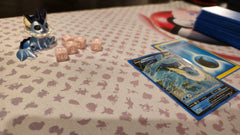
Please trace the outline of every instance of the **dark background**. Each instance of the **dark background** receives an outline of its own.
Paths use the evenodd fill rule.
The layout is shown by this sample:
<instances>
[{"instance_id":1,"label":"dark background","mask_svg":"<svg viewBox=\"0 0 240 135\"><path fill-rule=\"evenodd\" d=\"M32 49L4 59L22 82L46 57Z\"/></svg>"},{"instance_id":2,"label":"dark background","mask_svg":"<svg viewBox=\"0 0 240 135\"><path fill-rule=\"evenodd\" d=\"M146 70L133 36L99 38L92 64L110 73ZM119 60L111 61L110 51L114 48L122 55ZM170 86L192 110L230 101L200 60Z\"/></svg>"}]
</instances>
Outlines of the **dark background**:
<instances>
[{"instance_id":1,"label":"dark background","mask_svg":"<svg viewBox=\"0 0 240 135\"><path fill-rule=\"evenodd\" d=\"M21 16L24 14L32 14L34 13L36 8L41 9L39 10L46 9L47 9L48 13L59 12L67 11L82 10L89 9L104 8L121 6L125 6L140 5L147 4L162 3L172 1L177 1L175 0L0 0L0 18L7 17ZM240 0L183 0L185 1L200 5L198 4L200 3L195 1L201 1L204 3L214 3L218 4L224 2L228 2L228 8L240 11ZM202 6L206 6L207 5L203 5L199 4Z\"/></svg>"},{"instance_id":2,"label":"dark background","mask_svg":"<svg viewBox=\"0 0 240 135\"><path fill-rule=\"evenodd\" d=\"M0 18L5 17L21 16L24 14L33 14L36 8L40 9L47 9L48 14L49 13L56 12L70 11L79 10L90 9L103 8L121 6L141 5L145 4L158 3L167 2L170 0L0 0Z\"/></svg>"}]
</instances>

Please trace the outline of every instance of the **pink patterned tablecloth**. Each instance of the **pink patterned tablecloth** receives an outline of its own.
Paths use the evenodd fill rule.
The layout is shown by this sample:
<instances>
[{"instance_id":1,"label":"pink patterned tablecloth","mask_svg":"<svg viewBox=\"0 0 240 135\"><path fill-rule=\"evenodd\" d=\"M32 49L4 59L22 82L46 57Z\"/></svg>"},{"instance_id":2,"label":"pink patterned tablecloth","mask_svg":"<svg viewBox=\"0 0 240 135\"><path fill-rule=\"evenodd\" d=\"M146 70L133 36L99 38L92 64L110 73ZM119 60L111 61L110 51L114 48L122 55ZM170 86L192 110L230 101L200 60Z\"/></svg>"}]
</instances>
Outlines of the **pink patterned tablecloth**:
<instances>
[{"instance_id":1,"label":"pink patterned tablecloth","mask_svg":"<svg viewBox=\"0 0 240 135\"><path fill-rule=\"evenodd\" d=\"M62 35L69 34L76 36L84 36L89 44L91 39L96 37L103 40L103 51L99 52L92 52L89 46L75 55L70 55L70 60L66 62L58 63L57 64L53 48L37 52L38 58L30 58L21 63L16 57L16 54L20 41L29 36L24 32L23 21L23 17L6 18L0 19L0 90L0 135L108 135L155 135L159 134L202 135L240 135L240 94L210 114L200 121L195 120L192 116L144 76L130 65L127 60L155 52L158 52L149 45L169 40L170 38L158 32L153 30L142 22L138 16L139 13L148 16L155 12L180 8L199 10L199 7L182 2L171 2L173 3L139 6L114 8L49 14L48 19L49 24L53 27L53 34L57 40L57 46L61 46L61 39ZM240 56L240 51L231 47L217 46L194 42L198 45L211 51L216 51L223 54L234 56ZM240 88L240 71L238 71L222 80L237 88ZM171 36L178 38L178 36L172 35ZM238 60L234 62L240 64Z\"/></svg>"}]
</instances>

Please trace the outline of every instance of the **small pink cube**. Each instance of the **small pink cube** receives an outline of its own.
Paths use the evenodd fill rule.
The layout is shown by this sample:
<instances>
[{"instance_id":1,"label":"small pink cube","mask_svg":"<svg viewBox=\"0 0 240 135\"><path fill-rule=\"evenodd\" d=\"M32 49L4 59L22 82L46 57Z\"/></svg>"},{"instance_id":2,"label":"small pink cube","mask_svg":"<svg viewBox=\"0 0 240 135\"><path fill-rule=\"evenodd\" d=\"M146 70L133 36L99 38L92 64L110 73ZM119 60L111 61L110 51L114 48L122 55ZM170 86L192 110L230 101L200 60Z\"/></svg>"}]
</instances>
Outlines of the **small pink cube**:
<instances>
[{"instance_id":1,"label":"small pink cube","mask_svg":"<svg viewBox=\"0 0 240 135\"><path fill-rule=\"evenodd\" d=\"M91 50L94 51L101 51L102 49L102 41L100 39L96 38L92 40L91 46Z\"/></svg>"},{"instance_id":2,"label":"small pink cube","mask_svg":"<svg viewBox=\"0 0 240 135\"><path fill-rule=\"evenodd\" d=\"M69 55L73 54L77 54L78 52L78 48L77 44L73 41L67 41L64 46L66 48Z\"/></svg>"},{"instance_id":3,"label":"small pink cube","mask_svg":"<svg viewBox=\"0 0 240 135\"><path fill-rule=\"evenodd\" d=\"M74 37L71 35L66 35L62 36L63 45L67 44L65 43L69 41L74 41Z\"/></svg>"},{"instance_id":4,"label":"small pink cube","mask_svg":"<svg viewBox=\"0 0 240 135\"><path fill-rule=\"evenodd\" d=\"M64 47L59 47L55 48L55 54L57 62L63 62L68 60L69 59L67 51L68 50Z\"/></svg>"},{"instance_id":5,"label":"small pink cube","mask_svg":"<svg viewBox=\"0 0 240 135\"><path fill-rule=\"evenodd\" d=\"M86 38L79 36L80 37L76 37L74 40L76 43L79 49L83 49L86 48Z\"/></svg>"},{"instance_id":6,"label":"small pink cube","mask_svg":"<svg viewBox=\"0 0 240 135\"><path fill-rule=\"evenodd\" d=\"M62 35L62 40L65 42L69 41L73 41L74 39L75 38L71 35L64 35L63 37Z\"/></svg>"}]
</instances>

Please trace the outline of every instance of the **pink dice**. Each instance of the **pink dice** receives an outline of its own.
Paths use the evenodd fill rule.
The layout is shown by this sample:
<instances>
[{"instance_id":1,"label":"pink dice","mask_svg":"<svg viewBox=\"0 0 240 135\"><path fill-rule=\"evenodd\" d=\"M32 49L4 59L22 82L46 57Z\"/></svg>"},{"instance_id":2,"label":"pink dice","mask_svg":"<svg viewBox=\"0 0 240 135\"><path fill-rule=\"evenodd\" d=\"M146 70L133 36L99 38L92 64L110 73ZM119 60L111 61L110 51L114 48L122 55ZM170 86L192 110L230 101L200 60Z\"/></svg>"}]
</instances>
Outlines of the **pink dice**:
<instances>
[{"instance_id":1,"label":"pink dice","mask_svg":"<svg viewBox=\"0 0 240 135\"><path fill-rule=\"evenodd\" d=\"M61 62L69 60L69 56L67 55L76 54L78 53L78 49L85 49L87 45L86 42L86 38L82 37L83 36L78 36L75 38L71 35L65 35L63 36L62 37L62 43L63 47L58 47L55 49L55 53L57 62ZM102 40L98 39L99 38L94 38L91 42L91 50L94 51L101 51L102 49Z\"/></svg>"},{"instance_id":2,"label":"pink dice","mask_svg":"<svg viewBox=\"0 0 240 135\"><path fill-rule=\"evenodd\" d=\"M91 50L94 51L101 51L102 49L102 41L100 39L96 38L92 40L91 46Z\"/></svg>"},{"instance_id":3,"label":"pink dice","mask_svg":"<svg viewBox=\"0 0 240 135\"><path fill-rule=\"evenodd\" d=\"M67 44L65 43L69 41L74 41L74 37L71 35L64 35L62 38L63 45Z\"/></svg>"},{"instance_id":4,"label":"pink dice","mask_svg":"<svg viewBox=\"0 0 240 135\"><path fill-rule=\"evenodd\" d=\"M71 35L64 35L62 38L63 42L72 41L74 40L74 37Z\"/></svg>"},{"instance_id":5,"label":"pink dice","mask_svg":"<svg viewBox=\"0 0 240 135\"><path fill-rule=\"evenodd\" d=\"M64 45L65 49L66 48L69 55L73 54L77 54L78 52L78 48L77 44L73 41L67 41Z\"/></svg>"},{"instance_id":6,"label":"pink dice","mask_svg":"<svg viewBox=\"0 0 240 135\"><path fill-rule=\"evenodd\" d=\"M55 53L57 62L63 62L68 60L69 59L67 49L64 47L58 47L56 48L55 49Z\"/></svg>"},{"instance_id":7,"label":"pink dice","mask_svg":"<svg viewBox=\"0 0 240 135\"><path fill-rule=\"evenodd\" d=\"M74 40L74 41L77 45L79 49L85 49L86 47L86 38L79 36L80 37L76 37Z\"/></svg>"}]
</instances>

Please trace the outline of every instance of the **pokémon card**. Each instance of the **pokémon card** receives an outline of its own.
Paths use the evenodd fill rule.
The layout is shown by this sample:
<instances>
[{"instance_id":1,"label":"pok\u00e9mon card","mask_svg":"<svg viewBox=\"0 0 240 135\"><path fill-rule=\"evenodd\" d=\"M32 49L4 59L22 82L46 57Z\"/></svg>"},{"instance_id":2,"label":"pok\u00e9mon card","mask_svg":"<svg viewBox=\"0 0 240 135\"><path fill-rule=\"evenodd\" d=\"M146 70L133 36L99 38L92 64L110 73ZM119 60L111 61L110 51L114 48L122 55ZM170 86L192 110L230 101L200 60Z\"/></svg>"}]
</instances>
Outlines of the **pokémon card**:
<instances>
[{"instance_id":1,"label":"pok\u00e9mon card","mask_svg":"<svg viewBox=\"0 0 240 135\"><path fill-rule=\"evenodd\" d=\"M238 94L239 91L219 80L192 64L188 61L178 56L171 52L165 51L167 52L161 52L145 56L128 61L131 64L160 88L177 102L198 120L201 119L224 103L231 99L233 97Z\"/></svg>"},{"instance_id":2,"label":"pok\u00e9mon card","mask_svg":"<svg viewBox=\"0 0 240 135\"><path fill-rule=\"evenodd\" d=\"M193 44L183 39L175 39L177 40L173 40L165 42L152 45L155 48L161 51L168 51L172 52L177 55L189 61L194 65L200 68L206 72L219 79L222 79L227 76L231 74L240 69L240 66L232 62L226 60L218 56Z\"/></svg>"}]
</instances>

